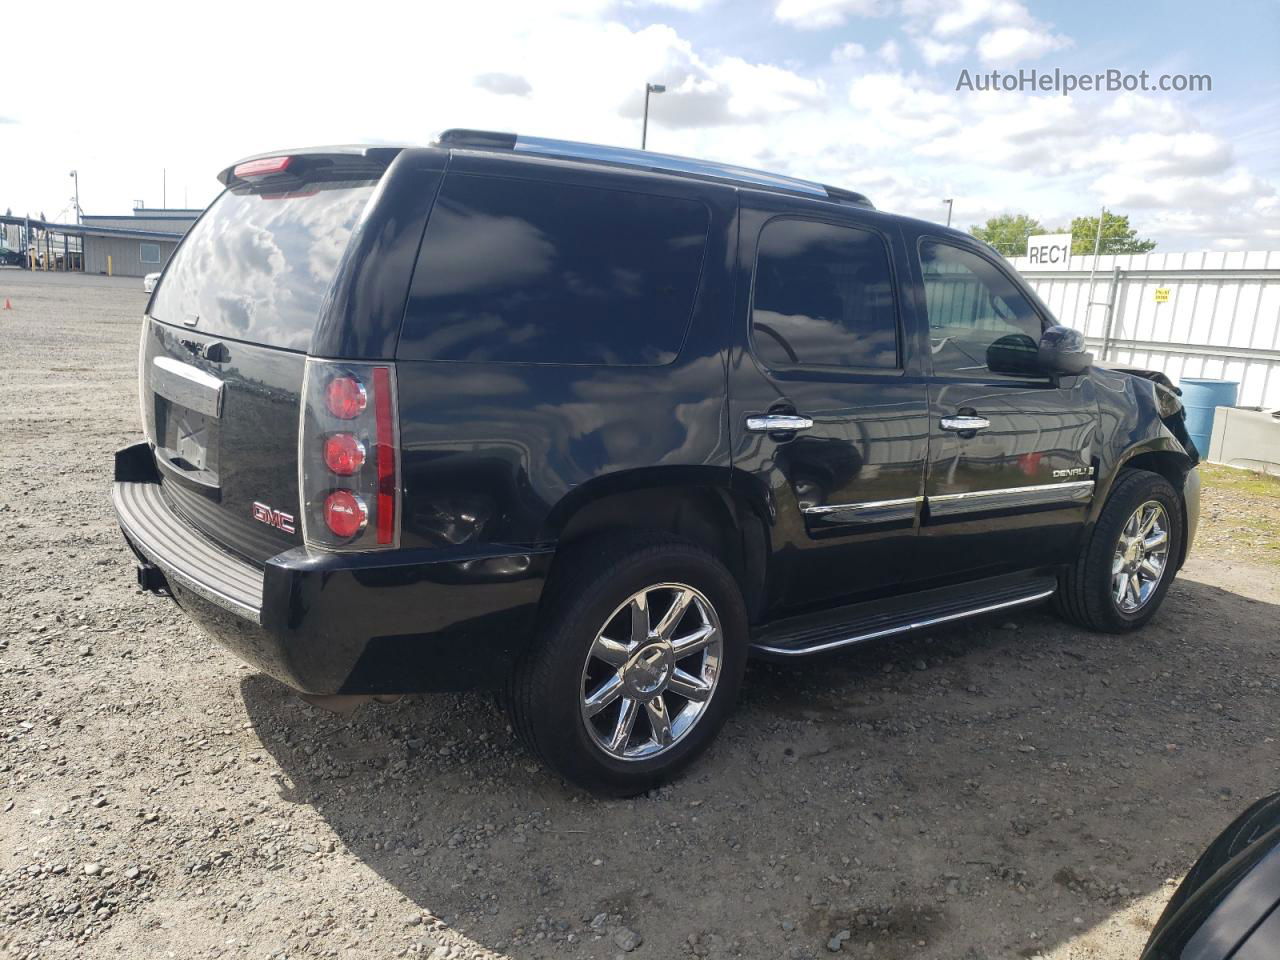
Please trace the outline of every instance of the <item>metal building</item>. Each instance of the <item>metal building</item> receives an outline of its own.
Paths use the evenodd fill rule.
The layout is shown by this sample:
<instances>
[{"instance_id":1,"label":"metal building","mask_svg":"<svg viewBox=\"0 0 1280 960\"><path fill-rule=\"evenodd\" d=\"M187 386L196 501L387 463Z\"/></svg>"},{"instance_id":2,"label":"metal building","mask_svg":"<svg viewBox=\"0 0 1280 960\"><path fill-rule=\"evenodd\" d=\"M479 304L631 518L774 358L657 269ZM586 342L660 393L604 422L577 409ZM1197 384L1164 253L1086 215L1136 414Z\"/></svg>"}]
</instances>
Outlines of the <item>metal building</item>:
<instances>
[{"instance_id":1,"label":"metal building","mask_svg":"<svg viewBox=\"0 0 1280 960\"><path fill-rule=\"evenodd\" d=\"M97 215L83 214L81 219L85 227L109 227L123 229L173 233L181 235L187 231L203 211L198 209L136 207L130 215Z\"/></svg>"},{"instance_id":2,"label":"metal building","mask_svg":"<svg viewBox=\"0 0 1280 960\"><path fill-rule=\"evenodd\" d=\"M84 225L80 228L84 254L84 273L139 277L162 270L182 236L171 231L125 229Z\"/></svg>"},{"instance_id":3,"label":"metal building","mask_svg":"<svg viewBox=\"0 0 1280 960\"><path fill-rule=\"evenodd\" d=\"M195 209L149 208L137 207L128 215L82 215L82 228L84 240L84 272L122 276L141 276L162 270L175 249L178 241L203 211Z\"/></svg>"},{"instance_id":4,"label":"metal building","mask_svg":"<svg viewBox=\"0 0 1280 960\"><path fill-rule=\"evenodd\" d=\"M83 216L82 224L65 224L9 215L0 217L0 238L5 246L23 253L28 264L35 269L67 270L138 278L162 270L185 232L203 211L197 210L136 208L130 216Z\"/></svg>"}]
</instances>

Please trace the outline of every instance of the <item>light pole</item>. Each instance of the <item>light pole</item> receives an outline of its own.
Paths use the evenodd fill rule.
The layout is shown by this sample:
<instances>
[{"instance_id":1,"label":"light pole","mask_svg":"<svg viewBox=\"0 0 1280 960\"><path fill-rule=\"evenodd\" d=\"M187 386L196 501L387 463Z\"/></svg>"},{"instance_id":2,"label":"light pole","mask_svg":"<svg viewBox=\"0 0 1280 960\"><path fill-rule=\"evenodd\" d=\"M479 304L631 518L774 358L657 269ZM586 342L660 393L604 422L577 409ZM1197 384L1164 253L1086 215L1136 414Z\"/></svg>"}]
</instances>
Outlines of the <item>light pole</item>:
<instances>
[{"instance_id":1,"label":"light pole","mask_svg":"<svg viewBox=\"0 0 1280 960\"><path fill-rule=\"evenodd\" d=\"M947 220L946 221L946 226L950 227L952 216L953 198L947 198L942 202L945 202L948 208Z\"/></svg>"},{"instance_id":2,"label":"light pole","mask_svg":"<svg viewBox=\"0 0 1280 960\"><path fill-rule=\"evenodd\" d=\"M651 93L655 93L660 94L665 92L666 88L663 84L646 83L644 110L644 116L642 130L642 150L646 149L647 139L647 126L649 110L649 99Z\"/></svg>"},{"instance_id":3,"label":"light pole","mask_svg":"<svg viewBox=\"0 0 1280 960\"><path fill-rule=\"evenodd\" d=\"M74 202L76 213L76 223L81 224L81 210L79 201L78 182L78 171L72 170L69 175L73 179L75 186Z\"/></svg>"}]
</instances>

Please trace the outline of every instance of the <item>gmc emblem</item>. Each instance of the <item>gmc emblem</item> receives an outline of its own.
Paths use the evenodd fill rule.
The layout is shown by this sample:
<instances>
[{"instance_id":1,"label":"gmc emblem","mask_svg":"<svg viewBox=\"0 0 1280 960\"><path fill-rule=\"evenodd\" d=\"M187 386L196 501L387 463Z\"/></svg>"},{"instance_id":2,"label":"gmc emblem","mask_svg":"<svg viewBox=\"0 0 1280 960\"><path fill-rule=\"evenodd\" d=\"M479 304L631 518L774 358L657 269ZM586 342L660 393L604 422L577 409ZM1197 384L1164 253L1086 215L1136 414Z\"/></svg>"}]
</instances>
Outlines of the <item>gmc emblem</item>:
<instances>
[{"instance_id":1,"label":"gmc emblem","mask_svg":"<svg viewBox=\"0 0 1280 960\"><path fill-rule=\"evenodd\" d=\"M280 511L260 502L254 502L252 506L252 513L253 519L278 529L286 533L293 534L295 530L295 519L293 515Z\"/></svg>"}]
</instances>

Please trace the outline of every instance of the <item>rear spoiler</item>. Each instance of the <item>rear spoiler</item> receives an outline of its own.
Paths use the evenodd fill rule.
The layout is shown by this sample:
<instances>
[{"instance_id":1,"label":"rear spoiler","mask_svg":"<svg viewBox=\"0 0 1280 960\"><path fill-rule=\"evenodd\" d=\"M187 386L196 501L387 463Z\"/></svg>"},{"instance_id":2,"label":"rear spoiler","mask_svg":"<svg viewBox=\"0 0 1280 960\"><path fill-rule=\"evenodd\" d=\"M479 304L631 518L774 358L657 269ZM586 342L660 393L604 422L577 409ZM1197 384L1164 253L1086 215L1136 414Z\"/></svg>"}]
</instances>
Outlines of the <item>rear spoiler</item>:
<instances>
[{"instance_id":1,"label":"rear spoiler","mask_svg":"<svg viewBox=\"0 0 1280 960\"><path fill-rule=\"evenodd\" d=\"M353 175L380 174L405 147L400 145L390 146L358 145L339 145L277 150L244 157L222 170L216 177L227 188L249 182L235 175L237 168L249 163L277 158L294 158L295 162L289 165L288 175L293 176L306 171L342 172L349 168Z\"/></svg>"}]
</instances>

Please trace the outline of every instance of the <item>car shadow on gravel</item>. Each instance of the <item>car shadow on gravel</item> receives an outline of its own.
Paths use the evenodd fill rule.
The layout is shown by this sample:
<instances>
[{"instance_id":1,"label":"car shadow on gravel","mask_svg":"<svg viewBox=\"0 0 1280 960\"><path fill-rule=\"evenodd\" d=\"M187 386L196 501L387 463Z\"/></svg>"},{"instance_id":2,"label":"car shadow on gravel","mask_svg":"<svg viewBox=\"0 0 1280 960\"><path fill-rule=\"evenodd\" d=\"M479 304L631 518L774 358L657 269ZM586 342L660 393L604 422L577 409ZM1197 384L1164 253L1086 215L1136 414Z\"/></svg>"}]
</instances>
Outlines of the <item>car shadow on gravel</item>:
<instances>
[{"instance_id":1,"label":"car shadow on gravel","mask_svg":"<svg viewBox=\"0 0 1280 960\"><path fill-rule=\"evenodd\" d=\"M631 801L600 801L564 785L513 742L502 713L483 695L430 695L342 717L314 709L262 675L241 681L253 729L279 765L281 796L319 811L342 845L429 915L417 936L429 957L434 927L447 924L488 949L518 957L611 957L631 946L638 956L817 957L831 950L875 958L1038 956L1073 940L1113 957L1099 927L1136 899L1168 888L1218 830L1253 798L1274 789L1276 745L1266 736L1276 691L1275 606L1186 579L1177 581L1160 616L1142 632L1122 638L1085 633L1036 609L783 666L752 664L741 706L707 756L676 784Z\"/></svg>"}]
</instances>

